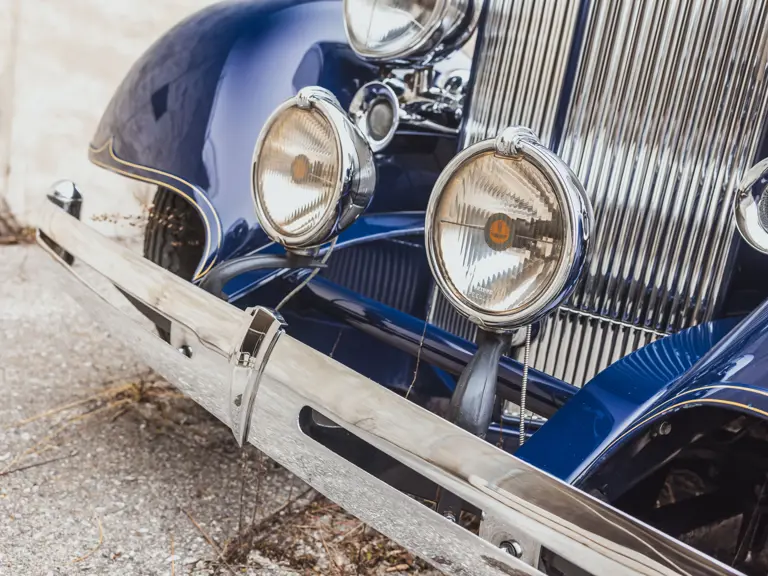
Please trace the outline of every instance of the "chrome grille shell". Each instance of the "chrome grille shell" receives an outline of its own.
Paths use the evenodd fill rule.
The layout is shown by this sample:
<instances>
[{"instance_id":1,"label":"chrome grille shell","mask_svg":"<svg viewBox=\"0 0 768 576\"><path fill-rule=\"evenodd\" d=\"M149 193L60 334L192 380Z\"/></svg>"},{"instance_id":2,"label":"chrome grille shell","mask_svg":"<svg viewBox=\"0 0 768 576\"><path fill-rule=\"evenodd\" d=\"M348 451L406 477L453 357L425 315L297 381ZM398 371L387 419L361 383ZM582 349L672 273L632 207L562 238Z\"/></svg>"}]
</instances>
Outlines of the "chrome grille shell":
<instances>
[{"instance_id":1,"label":"chrome grille shell","mask_svg":"<svg viewBox=\"0 0 768 576\"><path fill-rule=\"evenodd\" d=\"M583 4L550 0L487 0L475 56L475 81L468 108L463 135L464 146L495 135L506 126L517 124L530 127L566 161L582 181L595 207L595 248L583 277L568 305L546 323L530 355L536 367L579 386L613 361L657 338L712 318L725 287L735 247L734 224L730 208L739 178L754 161L763 135L767 103L768 11L765 1L693 2L686 0L635 2L595 1Z\"/></svg>"}]
</instances>

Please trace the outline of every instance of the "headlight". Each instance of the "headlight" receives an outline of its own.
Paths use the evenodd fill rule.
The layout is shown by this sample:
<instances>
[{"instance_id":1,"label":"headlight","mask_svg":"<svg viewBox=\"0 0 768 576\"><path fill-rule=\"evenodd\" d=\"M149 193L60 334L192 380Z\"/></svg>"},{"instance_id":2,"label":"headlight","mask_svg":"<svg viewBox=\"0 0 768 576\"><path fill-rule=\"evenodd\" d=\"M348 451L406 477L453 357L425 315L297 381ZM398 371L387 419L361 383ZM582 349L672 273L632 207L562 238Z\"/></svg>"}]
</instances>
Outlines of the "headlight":
<instances>
[{"instance_id":1,"label":"headlight","mask_svg":"<svg viewBox=\"0 0 768 576\"><path fill-rule=\"evenodd\" d=\"M380 61L384 60L433 59L455 48L468 38L477 22L480 0L344 0L344 12L346 32L351 46L359 55L366 59Z\"/></svg>"},{"instance_id":2,"label":"headlight","mask_svg":"<svg viewBox=\"0 0 768 576\"><path fill-rule=\"evenodd\" d=\"M368 206L373 196L376 176L372 153L367 141L342 110L331 93L320 87L303 88L297 96L282 104L266 122L259 137L253 156L252 184L257 216L262 227L271 238L289 248L299 249L317 246L329 240L354 221Z\"/></svg>"},{"instance_id":3,"label":"headlight","mask_svg":"<svg viewBox=\"0 0 768 576\"><path fill-rule=\"evenodd\" d=\"M440 289L459 311L484 328L492 330L505 330L529 324L555 308L572 290L584 262L592 223L591 207L582 187L565 163L543 146L529 130L522 128L509 128L496 140L487 140L469 147L450 162L436 183L427 209L425 229L428 260Z\"/></svg>"}]
</instances>

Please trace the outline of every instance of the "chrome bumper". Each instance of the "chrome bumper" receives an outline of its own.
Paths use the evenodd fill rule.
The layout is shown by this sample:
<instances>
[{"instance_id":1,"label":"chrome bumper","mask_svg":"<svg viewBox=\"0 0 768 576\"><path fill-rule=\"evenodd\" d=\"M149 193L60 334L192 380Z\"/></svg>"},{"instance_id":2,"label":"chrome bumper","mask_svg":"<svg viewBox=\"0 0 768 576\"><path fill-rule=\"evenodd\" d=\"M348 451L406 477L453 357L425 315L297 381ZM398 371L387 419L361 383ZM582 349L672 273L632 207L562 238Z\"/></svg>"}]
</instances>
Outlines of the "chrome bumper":
<instances>
[{"instance_id":1,"label":"chrome bumper","mask_svg":"<svg viewBox=\"0 0 768 576\"><path fill-rule=\"evenodd\" d=\"M66 209L47 202L40 216L39 243L65 268L60 281L74 299L153 368L232 429L239 442L247 440L360 519L400 543L447 574L466 575L537 574L542 547L592 574L736 574L729 568L648 527L456 427L283 333L279 318L266 309L239 310L96 233L72 215L73 197L51 197ZM298 423L299 411L308 406L484 512L480 538L362 470L303 433ZM106 297L88 284L72 266L72 258L94 269L112 284L170 322L172 346L159 338L114 289ZM522 546L520 559L498 548L502 542L513 540ZM116 295L123 305L112 303Z\"/></svg>"}]
</instances>

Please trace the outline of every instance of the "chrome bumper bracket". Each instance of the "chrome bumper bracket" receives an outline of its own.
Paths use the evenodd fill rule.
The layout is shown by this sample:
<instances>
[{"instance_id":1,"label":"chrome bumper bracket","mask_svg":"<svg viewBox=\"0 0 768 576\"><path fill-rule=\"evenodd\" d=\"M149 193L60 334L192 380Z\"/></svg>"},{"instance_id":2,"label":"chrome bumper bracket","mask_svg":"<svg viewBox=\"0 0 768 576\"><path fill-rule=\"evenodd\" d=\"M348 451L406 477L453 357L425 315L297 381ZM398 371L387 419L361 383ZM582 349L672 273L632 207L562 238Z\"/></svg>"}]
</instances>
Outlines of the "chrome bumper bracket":
<instances>
[{"instance_id":1,"label":"chrome bumper bracket","mask_svg":"<svg viewBox=\"0 0 768 576\"><path fill-rule=\"evenodd\" d=\"M259 382L270 355L280 335L284 333L285 321L277 312L261 307L254 307L246 310L250 317L245 328L245 332L240 343L230 356L230 362L232 369L229 397L231 428L237 442L242 447L247 440Z\"/></svg>"},{"instance_id":2,"label":"chrome bumper bracket","mask_svg":"<svg viewBox=\"0 0 768 576\"><path fill-rule=\"evenodd\" d=\"M74 183L70 181L63 180L54 184L47 196L48 200L65 211L69 215L79 220L82 204L82 196ZM43 241L61 258L69 265L73 264L74 259L72 255L68 253L49 238L43 232L38 229L37 234L38 241Z\"/></svg>"}]
</instances>

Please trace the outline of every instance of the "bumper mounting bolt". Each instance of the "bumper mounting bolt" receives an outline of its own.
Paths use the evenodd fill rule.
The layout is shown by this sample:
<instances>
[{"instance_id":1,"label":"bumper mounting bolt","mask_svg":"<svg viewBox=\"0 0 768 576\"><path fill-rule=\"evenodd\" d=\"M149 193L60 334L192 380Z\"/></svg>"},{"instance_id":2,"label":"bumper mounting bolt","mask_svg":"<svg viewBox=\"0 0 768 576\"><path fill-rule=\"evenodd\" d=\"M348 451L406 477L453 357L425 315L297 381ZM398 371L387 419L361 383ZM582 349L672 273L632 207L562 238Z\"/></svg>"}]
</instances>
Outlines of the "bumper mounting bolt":
<instances>
[{"instance_id":1,"label":"bumper mounting bolt","mask_svg":"<svg viewBox=\"0 0 768 576\"><path fill-rule=\"evenodd\" d=\"M500 543L499 548L518 559L522 557L523 553L523 550L520 544L515 540L508 540Z\"/></svg>"}]
</instances>

